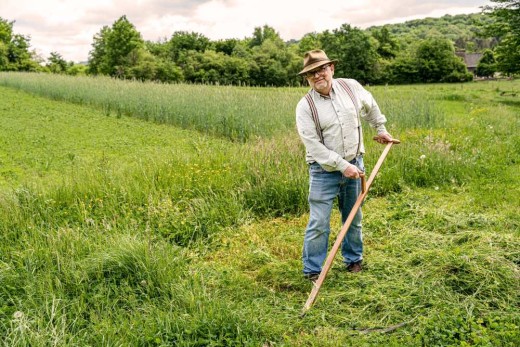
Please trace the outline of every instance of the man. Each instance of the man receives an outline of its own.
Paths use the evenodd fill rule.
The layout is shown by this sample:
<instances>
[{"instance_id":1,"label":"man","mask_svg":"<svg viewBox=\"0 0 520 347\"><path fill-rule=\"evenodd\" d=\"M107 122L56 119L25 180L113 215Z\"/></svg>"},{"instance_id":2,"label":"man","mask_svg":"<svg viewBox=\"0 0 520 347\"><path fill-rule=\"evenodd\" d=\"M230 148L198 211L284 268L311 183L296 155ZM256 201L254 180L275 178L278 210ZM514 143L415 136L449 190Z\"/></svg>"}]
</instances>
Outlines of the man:
<instances>
[{"instance_id":1,"label":"man","mask_svg":"<svg viewBox=\"0 0 520 347\"><path fill-rule=\"evenodd\" d=\"M330 217L334 201L337 196L343 224L345 222L361 191L360 175L364 174L363 157L364 149L361 129L360 118L365 119L378 132L378 142L385 143L393 139L384 126L386 121L372 95L353 79L333 79L334 69L337 60L330 60L323 50L315 50L305 53L303 70L298 73L304 76L312 88L307 95L300 100L296 109L296 121L299 135L306 149L306 160L309 165L310 182L309 191L310 218L305 233L302 259L304 276L313 281L317 279L321 271L327 252L330 229ZM362 271L363 247L361 224L362 213L359 209L342 243L341 251L347 270L357 272Z\"/></svg>"}]
</instances>

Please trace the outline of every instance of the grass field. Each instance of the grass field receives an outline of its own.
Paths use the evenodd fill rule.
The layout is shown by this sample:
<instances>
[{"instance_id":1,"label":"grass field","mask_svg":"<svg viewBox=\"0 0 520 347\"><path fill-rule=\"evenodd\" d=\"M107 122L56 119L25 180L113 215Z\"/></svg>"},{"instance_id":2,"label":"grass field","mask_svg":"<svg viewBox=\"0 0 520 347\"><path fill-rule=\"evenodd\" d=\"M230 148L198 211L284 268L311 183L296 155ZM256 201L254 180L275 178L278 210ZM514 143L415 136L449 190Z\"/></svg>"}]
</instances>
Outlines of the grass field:
<instances>
[{"instance_id":1,"label":"grass field","mask_svg":"<svg viewBox=\"0 0 520 347\"><path fill-rule=\"evenodd\" d=\"M393 148L363 205L366 272L353 275L342 270L339 257L325 281L315 305L304 318L299 315L312 286L301 277L301 249L307 217L307 174L303 150L294 127L294 106L306 90L182 85L156 85L97 78L78 78L32 74L0 73L0 335L5 346L343 346L347 345L402 346L520 346L520 82L494 81L465 84L369 87L389 120L389 131L403 143ZM370 171L383 147L367 142L366 166ZM333 236L341 227L335 211ZM371 129L364 129L366 139L372 135Z\"/></svg>"}]
</instances>

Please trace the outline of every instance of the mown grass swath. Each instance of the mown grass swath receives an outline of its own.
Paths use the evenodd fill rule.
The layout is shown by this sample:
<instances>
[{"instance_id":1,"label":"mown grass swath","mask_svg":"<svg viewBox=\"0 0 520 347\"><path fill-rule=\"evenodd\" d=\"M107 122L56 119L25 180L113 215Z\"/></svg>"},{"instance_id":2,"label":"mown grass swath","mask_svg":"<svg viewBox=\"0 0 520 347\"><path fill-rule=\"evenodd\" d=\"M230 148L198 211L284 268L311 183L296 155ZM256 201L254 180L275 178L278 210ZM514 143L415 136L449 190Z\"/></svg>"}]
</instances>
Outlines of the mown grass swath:
<instances>
[{"instance_id":1,"label":"mown grass swath","mask_svg":"<svg viewBox=\"0 0 520 347\"><path fill-rule=\"evenodd\" d=\"M23 74L1 73L0 84L21 89L50 98L99 107L107 115L128 115L146 120L174 125L184 128L195 129L213 135L223 136L232 140L243 141L253 136L266 136L292 127L292 119L286 116L294 110L294 100L298 97L299 91L295 89L280 89L268 91L262 88L254 88L222 86L129 82L103 77L82 77L58 76L50 80L48 75L31 73Z\"/></svg>"},{"instance_id":2,"label":"mown grass swath","mask_svg":"<svg viewBox=\"0 0 520 347\"><path fill-rule=\"evenodd\" d=\"M152 84L105 79L1 73L0 83L61 101L55 101L0 86L0 139L0 334L7 345L249 345L462 345L518 345L520 271L518 199L520 143L517 99L499 94L503 89L518 88L518 83L382 87L370 88L389 119L389 130L404 142L387 159L364 207L367 272L351 277L334 265L314 309L303 321L297 317L310 288L300 275L301 236L306 222L307 175L303 150L294 127L294 106L306 89L282 89ZM368 142L366 160L368 170L379 155L381 146ZM392 336L371 331L405 322ZM223 127L223 119L234 119ZM365 139L373 134L365 129Z\"/></svg>"}]
</instances>

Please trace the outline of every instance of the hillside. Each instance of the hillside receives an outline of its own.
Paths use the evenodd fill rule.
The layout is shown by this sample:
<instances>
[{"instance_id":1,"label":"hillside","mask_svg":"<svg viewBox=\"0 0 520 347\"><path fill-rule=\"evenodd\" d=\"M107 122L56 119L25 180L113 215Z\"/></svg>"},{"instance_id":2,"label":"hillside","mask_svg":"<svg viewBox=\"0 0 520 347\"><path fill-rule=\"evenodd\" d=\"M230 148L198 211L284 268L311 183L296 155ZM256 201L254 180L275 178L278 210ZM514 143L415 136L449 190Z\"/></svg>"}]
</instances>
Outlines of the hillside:
<instances>
[{"instance_id":1,"label":"hillside","mask_svg":"<svg viewBox=\"0 0 520 347\"><path fill-rule=\"evenodd\" d=\"M487 48L491 48L498 43L496 38L485 38L481 37L483 24L492 22L493 20L488 14L473 13L475 14L447 15L438 18L428 18L412 20L396 24L388 24L381 26L374 26L367 29L368 32L378 30L384 27L404 46L417 41L432 37L443 37L451 40L455 45L457 49L463 49L469 52L480 52Z\"/></svg>"}]
</instances>

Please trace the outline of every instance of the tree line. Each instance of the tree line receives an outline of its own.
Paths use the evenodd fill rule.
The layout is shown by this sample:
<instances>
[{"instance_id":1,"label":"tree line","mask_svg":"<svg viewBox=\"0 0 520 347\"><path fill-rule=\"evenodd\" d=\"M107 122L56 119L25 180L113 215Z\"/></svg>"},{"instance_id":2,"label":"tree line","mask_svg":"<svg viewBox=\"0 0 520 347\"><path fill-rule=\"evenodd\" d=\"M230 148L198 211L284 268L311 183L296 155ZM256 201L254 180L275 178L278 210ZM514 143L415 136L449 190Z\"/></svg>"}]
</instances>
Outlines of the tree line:
<instances>
[{"instance_id":1,"label":"tree line","mask_svg":"<svg viewBox=\"0 0 520 347\"><path fill-rule=\"evenodd\" d=\"M485 8L483 14L473 15L445 16L441 18L410 21L403 24L374 27L364 30L345 24L336 29L305 34L299 41L284 42L276 31L268 25L255 28L251 37L240 39L211 40L200 33L183 31L174 32L169 39L158 41L145 41L135 26L123 15L110 26L105 26L94 36L87 66L66 62L58 52L52 52L45 65L29 52L29 38L13 32L13 23L0 18L0 70L25 71L44 71L56 73L106 75L118 78L170 82L205 83L231 85L270 86L291 86L300 85L305 81L297 75L302 65L302 57L305 51L318 48L324 49L330 57L340 59L336 69L336 75L354 78L365 84L390 84L470 81L473 77L460 58L455 55L455 50L463 48L469 51L484 51L484 56L477 70L477 75L491 76L497 71L507 74L514 74L520 72L520 40L518 12L520 0L492 0L497 6Z\"/></svg>"}]
</instances>

